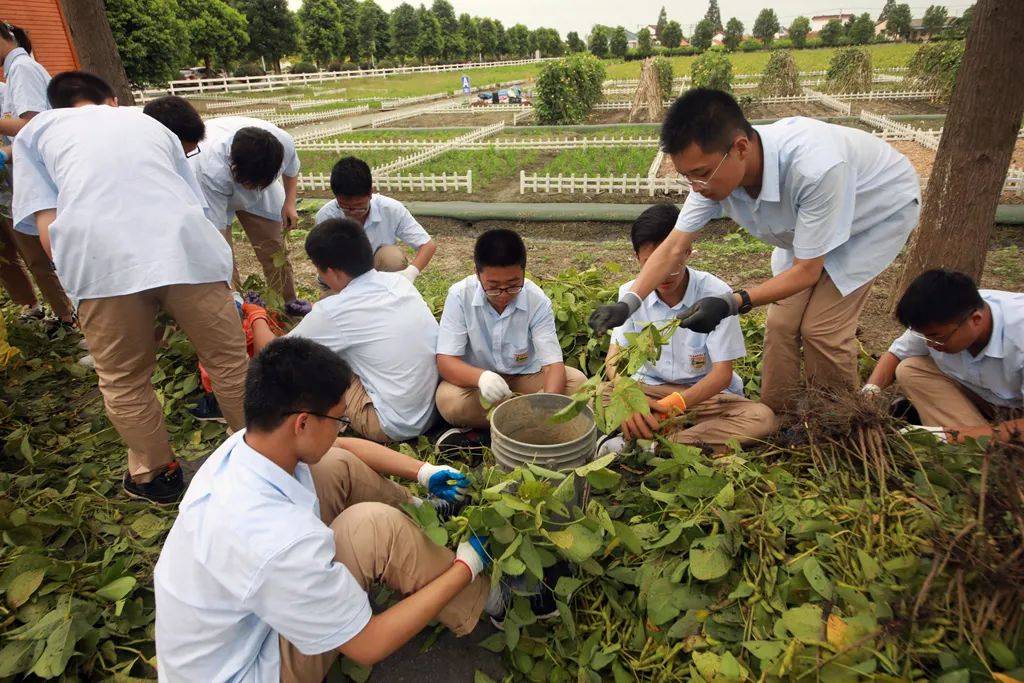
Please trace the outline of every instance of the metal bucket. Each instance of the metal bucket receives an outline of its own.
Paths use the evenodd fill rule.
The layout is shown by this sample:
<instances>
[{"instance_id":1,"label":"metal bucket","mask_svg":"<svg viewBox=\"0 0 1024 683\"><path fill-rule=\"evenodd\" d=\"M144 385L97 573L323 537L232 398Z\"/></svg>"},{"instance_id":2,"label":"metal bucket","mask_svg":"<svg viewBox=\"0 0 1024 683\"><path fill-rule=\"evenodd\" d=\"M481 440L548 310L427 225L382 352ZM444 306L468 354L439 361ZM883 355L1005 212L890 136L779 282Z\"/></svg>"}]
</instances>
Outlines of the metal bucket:
<instances>
[{"instance_id":1,"label":"metal bucket","mask_svg":"<svg viewBox=\"0 0 1024 683\"><path fill-rule=\"evenodd\" d=\"M560 394L538 393L511 398L500 405L491 413L491 449L499 465L508 470L530 463L556 471L565 471L584 465L592 459L595 452L597 433L593 413L587 406L570 421L556 424L550 421L551 416L571 403L571 398Z\"/></svg>"}]
</instances>

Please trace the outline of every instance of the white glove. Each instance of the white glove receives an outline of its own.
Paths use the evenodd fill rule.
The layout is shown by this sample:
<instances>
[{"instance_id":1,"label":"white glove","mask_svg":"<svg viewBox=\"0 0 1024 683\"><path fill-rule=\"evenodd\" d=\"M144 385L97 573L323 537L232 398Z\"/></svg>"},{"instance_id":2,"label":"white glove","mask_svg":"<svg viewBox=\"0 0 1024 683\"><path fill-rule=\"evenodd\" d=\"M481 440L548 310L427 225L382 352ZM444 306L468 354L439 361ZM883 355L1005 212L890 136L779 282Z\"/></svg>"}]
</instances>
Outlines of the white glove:
<instances>
[{"instance_id":1,"label":"white glove","mask_svg":"<svg viewBox=\"0 0 1024 683\"><path fill-rule=\"evenodd\" d=\"M472 577L474 581L489 563L489 560L485 546L485 539L475 536L471 536L468 540L461 542L457 548L455 562L462 562L470 569Z\"/></svg>"},{"instance_id":2,"label":"white glove","mask_svg":"<svg viewBox=\"0 0 1024 683\"><path fill-rule=\"evenodd\" d=\"M485 401L491 404L495 404L511 396L512 392L506 381L499 375L491 371L484 371L479 377L478 384L481 394Z\"/></svg>"},{"instance_id":3,"label":"white glove","mask_svg":"<svg viewBox=\"0 0 1024 683\"><path fill-rule=\"evenodd\" d=\"M462 499L470 482L469 478L462 473L448 466L423 463L417 473L417 480L419 484L429 491L432 495L450 502Z\"/></svg>"},{"instance_id":4,"label":"white glove","mask_svg":"<svg viewBox=\"0 0 1024 683\"><path fill-rule=\"evenodd\" d=\"M872 395L876 395L881 393L882 389L877 385L868 383L862 386L861 393Z\"/></svg>"},{"instance_id":5,"label":"white glove","mask_svg":"<svg viewBox=\"0 0 1024 683\"><path fill-rule=\"evenodd\" d=\"M421 271L414 265L410 264L404 269L400 271L397 271L397 273L412 282L417 278Z\"/></svg>"},{"instance_id":6,"label":"white glove","mask_svg":"<svg viewBox=\"0 0 1024 683\"><path fill-rule=\"evenodd\" d=\"M943 427L928 426L910 425L899 430L899 433L905 435L917 433L929 433L934 438L941 443L948 443L948 435Z\"/></svg>"}]
</instances>

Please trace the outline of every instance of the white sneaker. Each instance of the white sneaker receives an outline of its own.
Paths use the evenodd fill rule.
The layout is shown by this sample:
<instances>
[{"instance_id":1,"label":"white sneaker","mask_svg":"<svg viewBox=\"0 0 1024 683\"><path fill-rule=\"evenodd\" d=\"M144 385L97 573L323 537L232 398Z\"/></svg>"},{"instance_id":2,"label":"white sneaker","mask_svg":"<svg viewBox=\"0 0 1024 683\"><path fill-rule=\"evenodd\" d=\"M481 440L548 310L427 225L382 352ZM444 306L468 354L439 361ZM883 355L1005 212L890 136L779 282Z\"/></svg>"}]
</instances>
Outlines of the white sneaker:
<instances>
[{"instance_id":1,"label":"white sneaker","mask_svg":"<svg viewBox=\"0 0 1024 683\"><path fill-rule=\"evenodd\" d=\"M90 354L88 354L78 359L78 364L86 368L95 369L95 358Z\"/></svg>"},{"instance_id":2,"label":"white sneaker","mask_svg":"<svg viewBox=\"0 0 1024 683\"><path fill-rule=\"evenodd\" d=\"M78 341L77 345L79 349L87 351L89 350L88 341L83 337Z\"/></svg>"},{"instance_id":3,"label":"white sneaker","mask_svg":"<svg viewBox=\"0 0 1024 683\"><path fill-rule=\"evenodd\" d=\"M624 438L620 435L607 435L601 438L597 445L597 457L602 457L609 454L616 454L622 452L625 448L626 443Z\"/></svg>"}]
</instances>

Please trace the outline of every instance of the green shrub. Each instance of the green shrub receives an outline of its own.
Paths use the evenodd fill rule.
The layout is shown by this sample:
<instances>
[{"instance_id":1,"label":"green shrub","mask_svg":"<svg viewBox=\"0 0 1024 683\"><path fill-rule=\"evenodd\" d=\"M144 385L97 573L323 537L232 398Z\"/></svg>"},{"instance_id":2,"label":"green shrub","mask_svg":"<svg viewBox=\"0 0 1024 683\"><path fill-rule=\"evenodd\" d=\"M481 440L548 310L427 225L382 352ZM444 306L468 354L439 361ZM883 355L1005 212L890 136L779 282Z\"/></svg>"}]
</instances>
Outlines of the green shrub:
<instances>
[{"instance_id":1,"label":"green shrub","mask_svg":"<svg viewBox=\"0 0 1024 683\"><path fill-rule=\"evenodd\" d=\"M397 60L390 58L385 58L377 61L376 68L381 69L387 69L399 67L400 65Z\"/></svg>"},{"instance_id":2,"label":"green shrub","mask_svg":"<svg viewBox=\"0 0 1024 683\"><path fill-rule=\"evenodd\" d=\"M948 101L964 54L964 41L949 41L947 42L933 42L924 44L918 49L910 60L904 80L904 86L910 89L935 90L939 92L935 100Z\"/></svg>"},{"instance_id":3,"label":"green shrub","mask_svg":"<svg viewBox=\"0 0 1024 683\"><path fill-rule=\"evenodd\" d=\"M830 92L838 93L849 92L863 92L871 90L873 73L870 54L866 49L858 47L851 47L837 51L831 58L826 78L826 89Z\"/></svg>"},{"instance_id":4,"label":"green shrub","mask_svg":"<svg viewBox=\"0 0 1024 683\"><path fill-rule=\"evenodd\" d=\"M660 56L654 58L653 64L656 71L663 100L670 100L673 96L673 83L674 75L672 63L669 59Z\"/></svg>"},{"instance_id":5,"label":"green shrub","mask_svg":"<svg viewBox=\"0 0 1024 683\"><path fill-rule=\"evenodd\" d=\"M773 41L771 48L779 50L787 49L791 49L793 46L793 41L788 38L784 38Z\"/></svg>"},{"instance_id":6,"label":"green shrub","mask_svg":"<svg viewBox=\"0 0 1024 683\"><path fill-rule=\"evenodd\" d=\"M233 73L233 76L238 77L251 77L262 76L266 74L265 70L258 64L254 63L248 63L240 65Z\"/></svg>"},{"instance_id":7,"label":"green shrub","mask_svg":"<svg viewBox=\"0 0 1024 683\"><path fill-rule=\"evenodd\" d=\"M730 90L733 76L732 65L729 59L723 52L715 50L709 50L694 60L691 69L692 87L704 87L727 91Z\"/></svg>"},{"instance_id":8,"label":"green shrub","mask_svg":"<svg viewBox=\"0 0 1024 683\"><path fill-rule=\"evenodd\" d=\"M797 95L802 92L798 70L791 52L784 50L777 50L772 52L768 62L761 76L758 91L761 96L786 96Z\"/></svg>"},{"instance_id":9,"label":"green shrub","mask_svg":"<svg viewBox=\"0 0 1024 683\"><path fill-rule=\"evenodd\" d=\"M602 98L602 83L605 77L605 68L600 60L588 53L578 53L565 58L545 63L538 77L535 93L535 106L539 123L556 125L575 124L583 122L595 104Z\"/></svg>"},{"instance_id":10,"label":"green shrub","mask_svg":"<svg viewBox=\"0 0 1024 683\"><path fill-rule=\"evenodd\" d=\"M763 48L763 44L759 41L753 38L744 40L740 45L739 49L744 52L750 52L759 50Z\"/></svg>"},{"instance_id":11,"label":"green shrub","mask_svg":"<svg viewBox=\"0 0 1024 683\"><path fill-rule=\"evenodd\" d=\"M309 62L299 62L294 64L290 72L294 74L315 73L318 72L317 66Z\"/></svg>"}]
</instances>

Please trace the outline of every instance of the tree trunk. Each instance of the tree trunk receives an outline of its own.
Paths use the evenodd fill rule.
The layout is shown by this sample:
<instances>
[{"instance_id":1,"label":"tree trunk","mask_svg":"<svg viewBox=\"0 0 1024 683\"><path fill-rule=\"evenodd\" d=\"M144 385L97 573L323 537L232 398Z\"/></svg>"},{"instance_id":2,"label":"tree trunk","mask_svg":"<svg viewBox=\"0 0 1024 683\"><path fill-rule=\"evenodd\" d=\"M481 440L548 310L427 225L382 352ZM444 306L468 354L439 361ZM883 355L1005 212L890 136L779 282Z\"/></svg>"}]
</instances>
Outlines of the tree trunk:
<instances>
[{"instance_id":1,"label":"tree trunk","mask_svg":"<svg viewBox=\"0 0 1024 683\"><path fill-rule=\"evenodd\" d=\"M1024 3L1019 0L979 0L975 7L964 56L954 86L945 125L924 196L920 224L912 241L898 286L893 291L893 304L916 277L928 269L942 267L960 271L980 281L996 211L1024 112L1024 89L1010 85L1024 70Z\"/></svg>"},{"instance_id":2,"label":"tree trunk","mask_svg":"<svg viewBox=\"0 0 1024 683\"><path fill-rule=\"evenodd\" d=\"M62 9L68 24L68 29L82 69L101 77L111 85L121 105L135 105L132 89L116 46L105 11L103 0L61 0Z\"/></svg>"}]
</instances>

